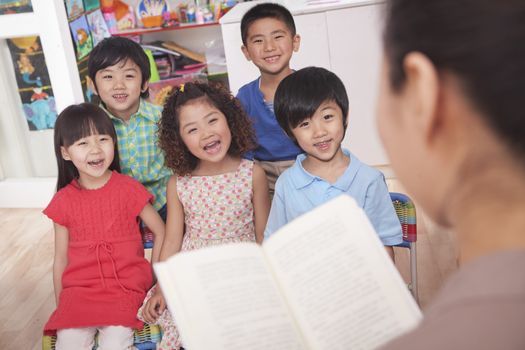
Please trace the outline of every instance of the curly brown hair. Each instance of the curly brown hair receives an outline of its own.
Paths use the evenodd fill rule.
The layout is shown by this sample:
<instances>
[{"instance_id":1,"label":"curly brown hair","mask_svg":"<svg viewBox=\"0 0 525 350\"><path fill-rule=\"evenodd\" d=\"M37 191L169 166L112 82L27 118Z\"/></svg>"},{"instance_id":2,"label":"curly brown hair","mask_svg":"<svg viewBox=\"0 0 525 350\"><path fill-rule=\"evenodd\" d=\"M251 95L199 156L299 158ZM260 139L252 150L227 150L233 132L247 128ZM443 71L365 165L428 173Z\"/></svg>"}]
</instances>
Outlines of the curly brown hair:
<instances>
[{"instance_id":1,"label":"curly brown hair","mask_svg":"<svg viewBox=\"0 0 525 350\"><path fill-rule=\"evenodd\" d=\"M232 139L228 154L235 156L240 156L257 146L255 134L251 121L243 110L239 101L225 88L219 83L190 82L182 85L172 91L164 105L161 119L158 125L159 144L165 154L166 165L173 170L175 174L184 175L191 173L197 166L199 159L192 154L184 143L180 133L179 113L182 106L195 99L203 98L225 115Z\"/></svg>"}]
</instances>

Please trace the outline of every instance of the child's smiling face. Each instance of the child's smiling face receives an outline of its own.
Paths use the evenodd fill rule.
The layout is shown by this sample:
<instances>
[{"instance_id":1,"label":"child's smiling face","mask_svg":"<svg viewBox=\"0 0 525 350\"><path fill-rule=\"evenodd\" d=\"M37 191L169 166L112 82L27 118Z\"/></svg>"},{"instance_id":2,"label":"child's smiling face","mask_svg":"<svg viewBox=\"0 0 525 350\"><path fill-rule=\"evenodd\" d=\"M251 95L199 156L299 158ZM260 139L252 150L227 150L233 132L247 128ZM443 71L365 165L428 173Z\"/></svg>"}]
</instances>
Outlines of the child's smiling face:
<instances>
[{"instance_id":1,"label":"child's smiling face","mask_svg":"<svg viewBox=\"0 0 525 350\"><path fill-rule=\"evenodd\" d=\"M294 137L298 144L308 155L308 156L320 161L325 162L331 161L340 150L340 146L343 139L345 130L343 120L346 116L342 115L342 111L338 104L334 101L329 100L322 103L317 109L312 117L304 120L291 130Z\"/></svg>"},{"instance_id":2,"label":"child's smiling face","mask_svg":"<svg viewBox=\"0 0 525 350\"><path fill-rule=\"evenodd\" d=\"M190 152L201 161L215 163L223 160L227 154L231 144L232 139L230 130L226 118L223 113L204 98L199 98L184 105L180 108L179 115L180 128L179 130L182 140Z\"/></svg>"},{"instance_id":3,"label":"child's smiling face","mask_svg":"<svg viewBox=\"0 0 525 350\"><path fill-rule=\"evenodd\" d=\"M273 74L279 74L284 70L289 68L289 62L293 53L299 49L300 39L299 35L292 35L290 30L283 21L273 18L263 18L253 22L250 26L247 33L246 45L241 47L246 58L251 61L260 69L262 73Z\"/></svg>"},{"instance_id":4,"label":"child's smiling face","mask_svg":"<svg viewBox=\"0 0 525 350\"><path fill-rule=\"evenodd\" d=\"M71 161L77 169L79 174L79 182L86 188L99 188L105 181L110 172L108 169L113 161L114 157L114 141L110 135L93 133L91 135L83 137L66 147L62 146L61 151L63 159Z\"/></svg>"},{"instance_id":5,"label":"child's smiling face","mask_svg":"<svg viewBox=\"0 0 525 350\"><path fill-rule=\"evenodd\" d=\"M105 68L98 71L95 76L95 92L104 103L109 112L123 120L129 120L132 114L136 113L139 107L140 101L140 94L148 88L147 82L141 87L142 78L142 74L138 65L130 59L126 59L125 61L121 61L114 65Z\"/></svg>"}]
</instances>

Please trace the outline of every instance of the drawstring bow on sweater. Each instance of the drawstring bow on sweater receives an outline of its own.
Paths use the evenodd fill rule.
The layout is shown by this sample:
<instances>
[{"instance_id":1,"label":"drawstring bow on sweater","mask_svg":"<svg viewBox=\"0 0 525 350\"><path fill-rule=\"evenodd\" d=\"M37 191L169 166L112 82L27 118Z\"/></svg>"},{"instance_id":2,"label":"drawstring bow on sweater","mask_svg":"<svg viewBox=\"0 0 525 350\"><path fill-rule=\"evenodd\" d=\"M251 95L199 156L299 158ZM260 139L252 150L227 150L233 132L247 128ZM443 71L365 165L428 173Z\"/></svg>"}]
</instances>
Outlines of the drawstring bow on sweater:
<instances>
[{"instance_id":1,"label":"drawstring bow on sweater","mask_svg":"<svg viewBox=\"0 0 525 350\"><path fill-rule=\"evenodd\" d=\"M113 270L113 274L116 280L120 287L124 292L128 293L131 291L125 287L121 282L118 276L116 265L115 261L112 255L113 251L113 245L109 242L102 240L94 243L89 246L89 249L95 249L98 265L99 273L102 283L103 287L106 288L106 284L104 275L102 269L102 264L100 258L100 251L101 249L106 252L110 259L112 266Z\"/></svg>"}]
</instances>

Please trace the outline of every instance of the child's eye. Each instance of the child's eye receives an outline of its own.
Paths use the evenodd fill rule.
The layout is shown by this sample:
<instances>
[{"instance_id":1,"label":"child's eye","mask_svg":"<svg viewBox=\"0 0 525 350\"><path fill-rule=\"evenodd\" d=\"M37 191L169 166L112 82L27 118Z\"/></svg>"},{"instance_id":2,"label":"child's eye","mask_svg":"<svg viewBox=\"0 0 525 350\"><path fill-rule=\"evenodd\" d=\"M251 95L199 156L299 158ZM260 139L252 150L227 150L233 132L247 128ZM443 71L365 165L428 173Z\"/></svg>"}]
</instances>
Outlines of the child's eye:
<instances>
[{"instance_id":1,"label":"child's eye","mask_svg":"<svg viewBox=\"0 0 525 350\"><path fill-rule=\"evenodd\" d=\"M106 80L108 80L112 78L112 76L110 75L104 75L102 78Z\"/></svg>"},{"instance_id":2,"label":"child's eye","mask_svg":"<svg viewBox=\"0 0 525 350\"><path fill-rule=\"evenodd\" d=\"M192 134L196 132L197 130L197 128L192 128L187 131L188 134Z\"/></svg>"},{"instance_id":3,"label":"child's eye","mask_svg":"<svg viewBox=\"0 0 525 350\"><path fill-rule=\"evenodd\" d=\"M129 74L125 76L127 77L126 78L130 79L134 79L135 77L135 75Z\"/></svg>"},{"instance_id":4,"label":"child's eye","mask_svg":"<svg viewBox=\"0 0 525 350\"><path fill-rule=\"evenodd\" d=\"M260 44L258 43L262 43L262 39L255 39L254 41L253 39L253 43Z\"/></svg>"},{"instance_id":5,"label":"child's eye","mask_svg":"<svg viewBox=\"0 0 525 350\"><path fill-rule=\"evenodd\" d=\"M85 145L87 145L87 142L85 141L78 141L76 144L80 146Z\"/></svg>"},{"instance_id":6,"label":"child's eye","mask_svg":"<svg viewBox=\"0 0 525 350\"><path fill-rule=\"evenodd\" d=\"M213 123L217 122L218 119L217 118L213 118L209 120L209 124L215 124Z\"/></svg>"},{"instance_id":7,"label":"child's eye","mask_svg":"<svg viewBox=\"0 0 525 350\"><path fill-rule=\"evenodd\" d=\"M284 35L279 35L275 36L275 39L279 39L284 38Z\"/></svg>"},{"instance_id":8,"label":"child's eye","mask_svg":"<svg viewBox=\"0 0 525 350\"><path fill-rule=\"evenodd\" d=\"M111 140L111 137L107 136L101 136L99 140L102 141L107 141Z\"/></svg>"},{"instance_id":9,"label":"child's eye","mask_svg":"<svg viewBox=\"0 0 525 350\"><path fill-rule=\"evenodd\" d=\"M309 122L307 121L305 121L301 123L300 122L299 127L302 128L307 127L309 124Z\"/></svg>"},{"instance_id":10,"label":"child's eye","mask_svg":"<svg viewBox=\"0 0 525 350\"><path fill-rule=\"evenodd\" d=\"M324 118L326 120L330 120L334 118L334 115L328 114L329 115L325 115Z\"/></svg>"}]
</instances>

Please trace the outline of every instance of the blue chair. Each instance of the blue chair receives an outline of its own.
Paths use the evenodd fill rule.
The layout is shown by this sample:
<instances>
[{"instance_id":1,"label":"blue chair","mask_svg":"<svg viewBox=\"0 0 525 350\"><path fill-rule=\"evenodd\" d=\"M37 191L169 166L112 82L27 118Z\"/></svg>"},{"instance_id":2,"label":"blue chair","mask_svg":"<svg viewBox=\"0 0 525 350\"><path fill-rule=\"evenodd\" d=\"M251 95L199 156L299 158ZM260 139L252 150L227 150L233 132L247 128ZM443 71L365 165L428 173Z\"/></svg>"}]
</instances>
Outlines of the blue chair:
<instances>
[{"instance_id":1,"label":"blue chair","mask_svg":"<svg viewBox=\"0 0 525 350\"><path fill-rule=\"evenodd\" d=\"M396 246L409 249L410 253L410 279L409 288L416 302L419 303L418 295L417 274L417 252L416 248L417 234L416 211L414 204L408 196L402 193L390 192L390 196L394 207L402 228L403 236L403 242Z\"/></svg>"}]
</instances>

